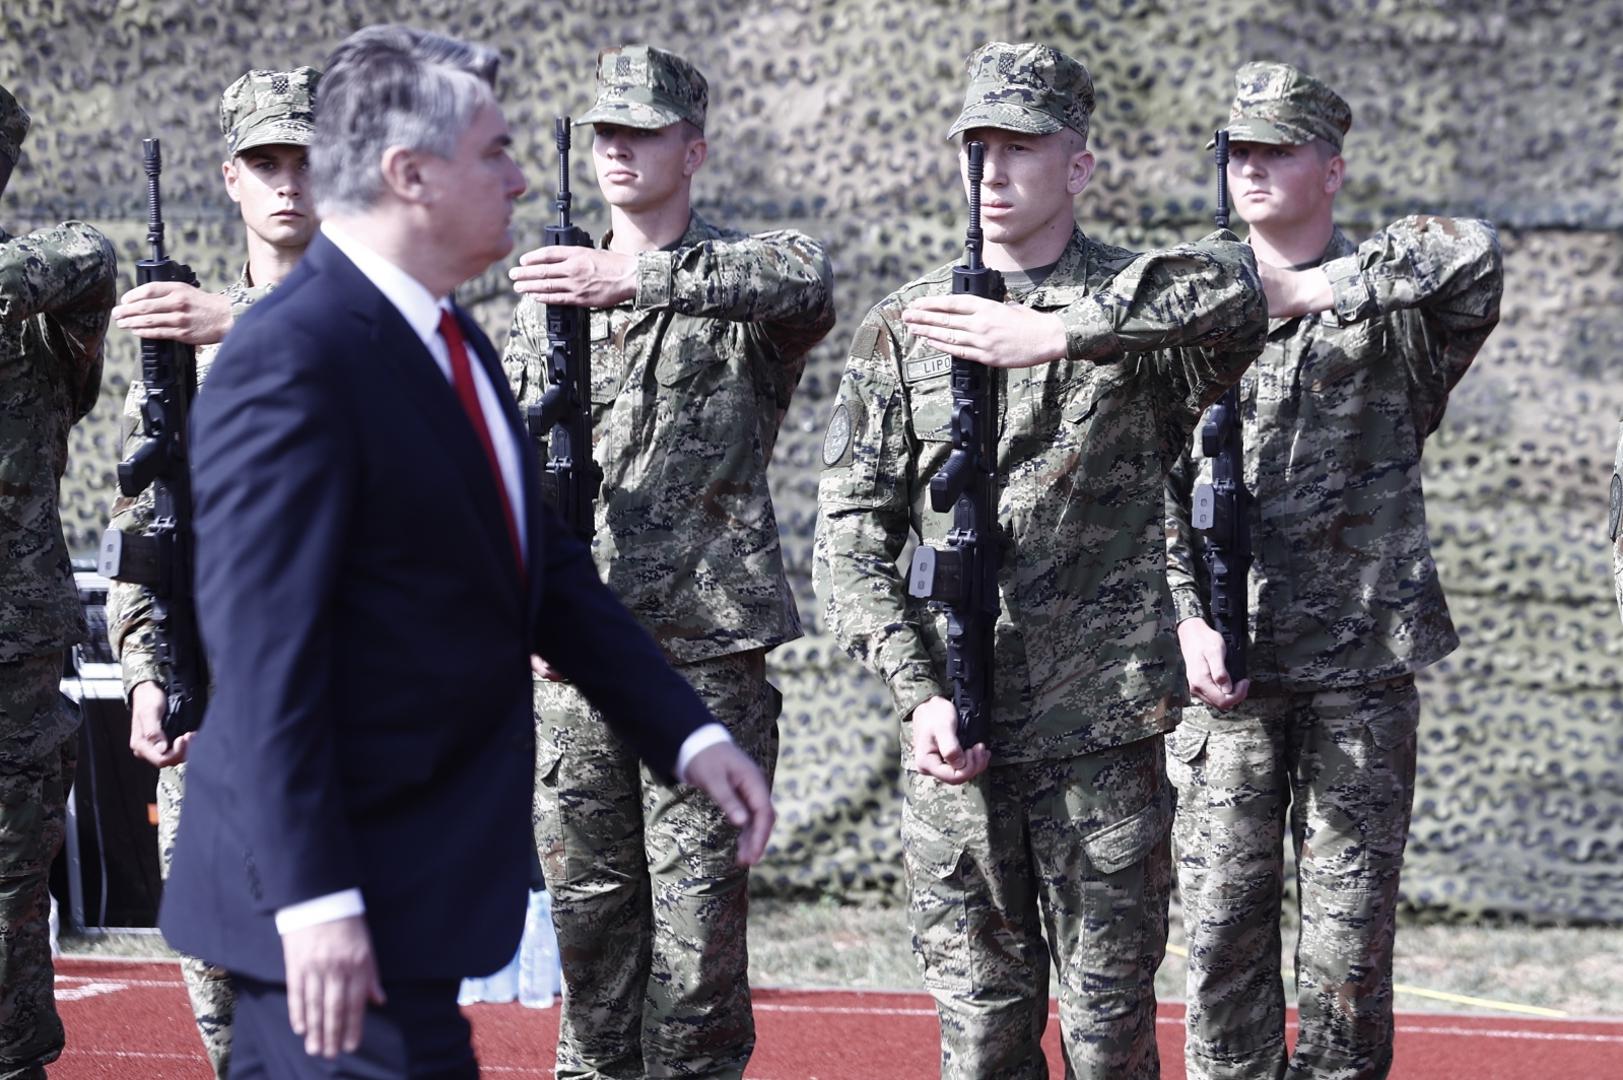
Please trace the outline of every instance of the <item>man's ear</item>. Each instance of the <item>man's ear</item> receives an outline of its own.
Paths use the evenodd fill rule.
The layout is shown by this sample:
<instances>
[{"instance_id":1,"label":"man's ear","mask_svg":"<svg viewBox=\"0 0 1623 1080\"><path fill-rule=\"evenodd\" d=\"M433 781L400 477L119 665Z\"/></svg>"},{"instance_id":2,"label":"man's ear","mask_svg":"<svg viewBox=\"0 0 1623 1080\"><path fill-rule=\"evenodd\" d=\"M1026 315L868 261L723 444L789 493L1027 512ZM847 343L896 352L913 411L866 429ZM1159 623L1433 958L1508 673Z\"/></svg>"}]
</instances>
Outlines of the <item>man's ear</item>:
<instances>
[{"instance_id":1,"label":"man's ear","mask_svg":"<svg viewBox=\"0 0 1623 1080\"><path fill-rule=\"evenodd\" d=\"M1083 150L1071 155L1067 187L1069 193L1074 197L1080 195L1086 188L1094 171L1096 160L1091 151Z\"/></svg>"},{"instance_id":2,"label":"man's ear","mask_svg":"<svg viewBox=\"0 0 1623 1080\"><path fill-rule=\"evenodd\" d=\"M1326 165L1324 189L1326 195L1333 195L1338 192L1345 179L1345 160L1337 153L1331 157Z\"/></svg>"},{"instance_id":3,"label":"man's ear","mask_svg":"<svg viewBox=\"0 0 1623 1080\"><path fill-rule=\"evenodd\" d=\"M234 203L241 203L241 196L239 185L239 175L236 157L222 162L221 167L222 175L228 196Z\"/></svg>"},{"instance_id":4,"label":"man's ear","mask_svg":"<svg viewBox=\"0 0 1623 1080\"><path fill-rule=\"evenodd\" d=\"M403 146L391 145L384 151L380 163L380 169L385 188L404 202L427 205L437 200L437 193L428 182L423 170L421 156L415 151Z\"/></svg>"},{"instance_id":5,"label":"man's ear","mask_svg":"<svg viewBox=\"0 0 1623 1080\"><path fill-rule=\"evenodd\" d=\"M690 177L696 173L706 160L708 145L706 140L701 136L688 141L683 166L683 174Z\"/></svg>"}]
</instances>

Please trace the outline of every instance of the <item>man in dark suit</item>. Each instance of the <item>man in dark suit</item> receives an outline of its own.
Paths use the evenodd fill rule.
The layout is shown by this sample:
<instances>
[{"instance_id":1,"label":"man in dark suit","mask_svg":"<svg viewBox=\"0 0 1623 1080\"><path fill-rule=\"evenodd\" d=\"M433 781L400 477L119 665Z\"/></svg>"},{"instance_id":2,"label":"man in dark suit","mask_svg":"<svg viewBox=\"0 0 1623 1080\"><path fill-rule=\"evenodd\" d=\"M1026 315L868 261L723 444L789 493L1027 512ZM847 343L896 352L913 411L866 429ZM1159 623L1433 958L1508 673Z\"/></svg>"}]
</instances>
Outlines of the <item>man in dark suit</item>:
<instances>
[{"instance_id":1,"label":"man in dark suit","mask_svg":"<svg viewBox=\"0 0 1623 1080\"><path fill-rule=\"evenodd\" d=\"M533 459L489 341L447 298L454 288L511 251L511 205L525 187L494 92L495 52L403 27L371 27L348 38L328 60L311 161L323 231L279 290L243 316L220 354L194 416L198 610L216 686L210 712L191 749L190 785L161 920L174 946L231 970L239 995L234 1076L477 1076L467 1025L454 1003L460 978L494 970L511 957L521 933L528 875L533 750L528 667L537 655L581 689L654 769L706 790L740 828L738 859L758 859L773 821L765 780L598 580L588 553L540 503Z\"/></svg>"}]
</instances>

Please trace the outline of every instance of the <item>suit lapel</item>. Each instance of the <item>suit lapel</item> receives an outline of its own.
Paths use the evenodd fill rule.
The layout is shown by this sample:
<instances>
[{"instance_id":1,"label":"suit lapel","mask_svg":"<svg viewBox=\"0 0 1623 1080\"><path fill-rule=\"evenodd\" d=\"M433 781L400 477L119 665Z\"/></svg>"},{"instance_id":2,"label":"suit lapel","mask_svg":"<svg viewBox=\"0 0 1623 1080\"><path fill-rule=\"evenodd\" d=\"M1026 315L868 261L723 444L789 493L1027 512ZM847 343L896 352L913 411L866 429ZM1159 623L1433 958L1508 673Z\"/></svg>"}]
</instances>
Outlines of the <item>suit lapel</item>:
<instances>
[{"instance_id":1,"label":"suit lapel","mask_svg":"<svg viewBox=\"0 0 1623 1080\"><path fill-rule=\"evenodd\" d=\"M317 270L333 275L336 287L351 300L345 307L363 326L356 331L370 345L369 356L393 376L392 383L411 404L423 428L448 459L459 482L456 486L478 526L470 530L483 537L484 560L501 567L510 578L517 572L493 474L488 459L455 392L422 341L395 307L347 257L319 233L304 259L315 259ZM411 431L409 418L399 417L403 431ZM447 491L446 500L459 497Z\"/></svg>"}]
</instances>

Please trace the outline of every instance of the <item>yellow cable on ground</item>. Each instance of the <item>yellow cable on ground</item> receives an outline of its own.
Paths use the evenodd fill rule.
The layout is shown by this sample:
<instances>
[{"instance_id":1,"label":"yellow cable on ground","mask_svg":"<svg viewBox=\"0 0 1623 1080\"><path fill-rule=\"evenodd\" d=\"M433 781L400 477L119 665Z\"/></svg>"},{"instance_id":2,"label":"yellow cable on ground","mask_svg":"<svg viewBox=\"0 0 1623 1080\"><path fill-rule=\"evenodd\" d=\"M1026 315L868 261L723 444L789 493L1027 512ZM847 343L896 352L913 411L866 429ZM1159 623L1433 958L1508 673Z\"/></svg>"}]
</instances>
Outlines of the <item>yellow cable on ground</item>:
<instances>
[{"instance_id":1,"label":"yellow cable on ground","mask_svg":"<svg viewBox=\"0 0 1623 1080\"><path fill-rule=\"evenodd\" d=\"M1562 1010L1451 993L1394 983L1394 991L1418 997L1500 1011L1526 1014L1552 1018L1566 1018L1569 1014ZM1187 959L1187 950L1178 946L1168 944L1166 952ZM1286 978L1293 978L1295 973L1286 968L1281 974Z\"/></svg>"}]
</instances>

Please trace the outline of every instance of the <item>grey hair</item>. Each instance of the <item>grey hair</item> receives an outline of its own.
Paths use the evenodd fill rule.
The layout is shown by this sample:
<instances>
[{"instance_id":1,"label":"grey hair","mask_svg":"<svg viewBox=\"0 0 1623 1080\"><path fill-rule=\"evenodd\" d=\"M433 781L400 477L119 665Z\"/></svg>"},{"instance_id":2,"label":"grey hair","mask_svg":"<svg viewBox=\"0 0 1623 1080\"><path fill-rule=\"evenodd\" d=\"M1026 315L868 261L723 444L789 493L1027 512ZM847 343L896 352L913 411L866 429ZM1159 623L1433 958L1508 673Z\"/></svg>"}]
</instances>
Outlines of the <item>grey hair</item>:
<instances>
[{"instance_id":1,"label":"grey hair","mask_svg":"<svg viewBox=\"0 0 1623 1080\"><path fill-rule=\"evenodd\" d=\"M457 141L480 107L493 101L499 56L493 49L397 24L364 27L343 41L327 59L316 109L316 131L310 150L311 179L319 213L363 213L375 205L383 193L382 156L391 145L448 158L454 154Z\"/></svg>"}]
</instances>

